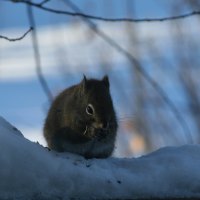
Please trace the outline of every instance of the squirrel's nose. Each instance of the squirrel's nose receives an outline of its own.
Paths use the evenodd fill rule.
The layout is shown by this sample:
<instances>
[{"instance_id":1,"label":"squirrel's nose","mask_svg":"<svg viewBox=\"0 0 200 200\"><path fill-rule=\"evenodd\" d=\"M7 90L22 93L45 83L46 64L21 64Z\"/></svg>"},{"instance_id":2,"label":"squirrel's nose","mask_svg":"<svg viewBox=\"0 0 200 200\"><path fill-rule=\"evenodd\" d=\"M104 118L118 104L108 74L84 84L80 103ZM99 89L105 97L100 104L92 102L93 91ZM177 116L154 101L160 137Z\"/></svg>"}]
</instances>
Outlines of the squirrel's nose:
<instances>
[{"instance_id":1,"label":"squirrel's nose","mask_svg":"<svg viewBox=\"0 0 200 200\"><path fill-rule=\"evenodd\" d=\"M108 127L108 123L106 122L102 122L100 123L96 123L94 124L95 128L100 129L106 129Z\"/></svg>"}]
</instances>

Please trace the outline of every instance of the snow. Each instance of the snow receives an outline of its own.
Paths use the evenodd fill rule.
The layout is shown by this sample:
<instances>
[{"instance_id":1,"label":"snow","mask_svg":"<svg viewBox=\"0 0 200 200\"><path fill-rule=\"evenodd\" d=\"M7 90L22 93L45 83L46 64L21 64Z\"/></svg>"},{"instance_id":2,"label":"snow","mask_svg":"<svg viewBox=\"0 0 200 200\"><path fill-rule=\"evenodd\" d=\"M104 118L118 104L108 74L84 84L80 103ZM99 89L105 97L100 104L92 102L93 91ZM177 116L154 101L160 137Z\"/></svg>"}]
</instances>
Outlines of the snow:
<instances>
[{"instance_id":1,"label":"snow","mask_svg":"<svg viewBox=\"0 0 200 200\"><path fill-rule=\"evenodd\" d=\"M58 153L51 151L37 143L32 142L22 136L23 135L1 117L0 118L0 199L68 199L72 198L85 199L111 199L146 198L155 197L159 198L172 197L200 197L200 173L199 169L200 163L200 145L187 145L179 147L165 147L147 155L137 158L119 158L97 159L91 159L87 160L80 156L67 153Z\"/></svg>"}]
</instances>

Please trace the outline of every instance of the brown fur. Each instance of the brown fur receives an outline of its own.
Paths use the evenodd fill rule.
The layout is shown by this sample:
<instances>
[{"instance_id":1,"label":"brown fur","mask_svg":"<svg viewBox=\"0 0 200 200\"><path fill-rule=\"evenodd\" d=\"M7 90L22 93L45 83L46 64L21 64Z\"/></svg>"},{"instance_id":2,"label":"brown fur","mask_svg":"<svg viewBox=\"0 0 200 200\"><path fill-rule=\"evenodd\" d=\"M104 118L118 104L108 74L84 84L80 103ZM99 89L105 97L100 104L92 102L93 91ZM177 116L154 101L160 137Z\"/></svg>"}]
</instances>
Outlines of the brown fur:
<instances>
[{"instance_id":1,"label":"brown fur","mask_svg":"<svg viewBox=\"0 0 200 200\"><path fill-rule=\"evenodd\" d=\"M91 79L87 80L85 76L82 82L64 90L60 95L58 95L52 104L46 119L44 127L44 135L50 149L52 149L61 152L65 151L82 155L88 158L104 158L109 156L112 154L114 147L117 128L117 124L116 117L109 89L109 81L107 75L101 80ZM94 112L93 115L87 113L86 108L90 103L90 113L92 106Z\"/></svg>"}]
</instances>

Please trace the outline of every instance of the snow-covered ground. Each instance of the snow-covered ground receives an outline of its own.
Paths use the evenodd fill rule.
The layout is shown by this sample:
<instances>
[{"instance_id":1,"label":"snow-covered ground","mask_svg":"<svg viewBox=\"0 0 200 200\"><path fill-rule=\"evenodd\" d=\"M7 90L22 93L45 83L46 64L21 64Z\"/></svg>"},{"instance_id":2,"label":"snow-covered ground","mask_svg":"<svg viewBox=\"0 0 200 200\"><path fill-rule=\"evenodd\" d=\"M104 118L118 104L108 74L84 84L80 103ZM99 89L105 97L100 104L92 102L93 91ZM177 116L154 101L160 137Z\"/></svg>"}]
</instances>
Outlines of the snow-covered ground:
<instances>
[{"instance_id":1,"label":"snow-covered ground","mask_svg":"<svg viewBox=\"0 0 200 200\"><path fill-rule=\"evenodd\" d=\"M199 169L200 163L200 146L196 145L190 145L179 147L169 147L163 148L148 155L137 158L121 158L93 159L87 160L80 156L67 153L58 153L50 151L37 143L34 143L24 138L22 134L2 118L0 118L0 199L67 199L71 198L84 199L110 199L121 198L125 199L129 198L170 197L200 197L200 173Z\"/></svg>"}]
</instances>

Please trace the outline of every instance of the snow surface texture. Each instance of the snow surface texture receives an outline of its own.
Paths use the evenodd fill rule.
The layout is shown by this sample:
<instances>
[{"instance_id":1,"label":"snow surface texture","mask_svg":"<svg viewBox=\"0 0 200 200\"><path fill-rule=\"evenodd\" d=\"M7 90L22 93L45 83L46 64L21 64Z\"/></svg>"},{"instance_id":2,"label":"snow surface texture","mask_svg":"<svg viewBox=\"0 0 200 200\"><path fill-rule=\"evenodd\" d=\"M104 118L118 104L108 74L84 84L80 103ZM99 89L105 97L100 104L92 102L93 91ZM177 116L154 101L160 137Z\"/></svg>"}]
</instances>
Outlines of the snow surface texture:
<instances>
[{"instance_id":1,"label":"snow surface texture","mask_svg":"<svg viewBox=\"0 0 200 200\"><path fill-rule=\"evenodd\" d=\"M71 198L84 199L110 199L145 198L156 197L160 198L167 197L200 197L200 146L196 145L190 145L179 147L171 147L163 148L148 155L139 158L125 159L114 158L102 159L93 159L87 160L80 156L67 153L58 153L51 151L36 143L31 142L23 137L22 134L2 118L0 118L0 199L67 199Z\"/></svg>"}]
</instances>

